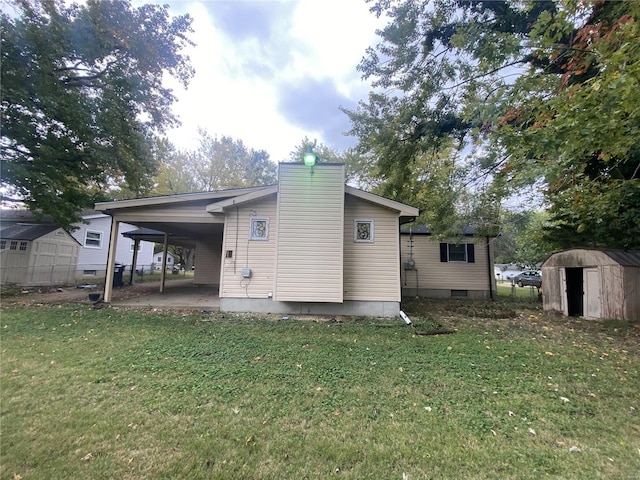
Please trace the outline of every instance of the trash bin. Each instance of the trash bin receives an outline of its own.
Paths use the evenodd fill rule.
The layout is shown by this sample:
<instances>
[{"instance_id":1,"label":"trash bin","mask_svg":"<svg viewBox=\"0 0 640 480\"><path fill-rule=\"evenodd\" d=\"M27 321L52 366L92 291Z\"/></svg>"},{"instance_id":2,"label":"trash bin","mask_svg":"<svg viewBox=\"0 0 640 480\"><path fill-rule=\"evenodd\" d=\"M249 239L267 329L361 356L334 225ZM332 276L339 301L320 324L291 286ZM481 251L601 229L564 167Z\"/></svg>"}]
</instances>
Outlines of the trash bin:
<instances>
[{"instance_id":1,"label":"trash bin","mask_svg":"<svg viewBox=\"0 0 640 480\"><path fill-rule=\"evenodd\" d=\"M124 265L116 265L114 268L113 287L120 287L124 286L123 277L123 275L125 267Z\"/></svg>"}]
</instances>

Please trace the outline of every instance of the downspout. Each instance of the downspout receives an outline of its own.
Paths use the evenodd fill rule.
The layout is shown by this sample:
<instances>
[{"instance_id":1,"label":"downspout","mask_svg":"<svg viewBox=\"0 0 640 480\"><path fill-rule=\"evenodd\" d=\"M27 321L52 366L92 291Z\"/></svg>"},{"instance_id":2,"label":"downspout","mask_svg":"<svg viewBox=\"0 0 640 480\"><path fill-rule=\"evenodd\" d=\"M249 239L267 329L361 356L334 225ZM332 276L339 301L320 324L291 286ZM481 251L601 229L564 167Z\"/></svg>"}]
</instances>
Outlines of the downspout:
<instances>
[{"instance_id":1,"label":"downspout","mask_svg":"<svg viewBox=\"0 0 640 480\"><path fill-rule=\"evenodd\" d=\"M489 289L490 299L494 301L494 297L493 284L494 278L491 265L490 238L488 235L486 238L487 260L487 264L489 284Z\"/></svg>"}]
</instances>

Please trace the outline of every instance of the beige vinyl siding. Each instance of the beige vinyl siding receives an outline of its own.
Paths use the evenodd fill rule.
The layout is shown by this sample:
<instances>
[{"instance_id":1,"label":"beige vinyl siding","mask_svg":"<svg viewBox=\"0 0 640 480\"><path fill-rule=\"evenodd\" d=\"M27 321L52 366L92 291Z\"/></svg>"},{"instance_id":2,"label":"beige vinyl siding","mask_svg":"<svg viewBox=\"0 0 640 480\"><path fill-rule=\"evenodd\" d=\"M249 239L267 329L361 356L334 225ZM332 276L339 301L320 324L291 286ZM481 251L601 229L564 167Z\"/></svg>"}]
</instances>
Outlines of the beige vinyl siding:
<instances>
[{"instance_id":1,"label":"beige vinyl siding","mask_svg":"<svg viewBox=\"0 0 640 480\"><path fill-rule=\"evenodd\" d=\"M475 263L461 262L440 262L440 240L427 235L411 235L401 234L402 267L402 287L408 289L416 289L416 283L420 290L478 290L489 291L489 273L487 263L486 241L482 239L466 238L459 242L474 243ZM409 258L410 247L409 242L411 236L413 240L413 258L415 262L415 271L404 271L404 265ZM491 274L493 282L493 268L491 268ZM454 239L448 243L457 243Z\"/></svg>"},{"instance_id":2,"label":"beige vinyl siding","mask_svg":"<svg viewBox=\"0 0 640 480\"><path fill-rule=\"evenodd\" d=\"M274 278L274 261L277 235L276 230L276 195L274 194L266 198L239 206L237 212L234 206L227 209L222 252L222 274L220 284L220 297L251 298L268 298L269 294L273 292ZM250 221L252 217L269 218L268 240L250 240ZM251 268L251 276L248 280L242 277L242 268ZM229 250L233 252L233 258L226 258L225 253ZM199 253L196 259L196 272L198 268Z\"/></svg>"},{"instance_id":3,"label":"beige vinyl siding","mask_svg":"<svg viewBox=\"0 0 640 480\"><path fill-rule=\"evenodd\" d=\"M222 242L222 234L209 236L204 240L200 240L196 242L196 268L194 274L194 284L199 285L219 285L220 280L221 268Z\"/></svg>"},{"instance_id":4,"label":"beige vinyl siding","mask_svg":"<svg viewBox=\"0 0 640 480\"><path fill-rule=\"evenodd\" d=\"M399 226L398 213L363 200L347 195L345 201L344 244L344 300L400 301L399 254L398 244ZM362 220L374 220L373 237L374 243L354 242L354 223L355 219Z\"/></svg>"},{"instance_id":5,"label":"beige vinyl siding","mask_svg":"<svg viewBox=\"0 0 640 480\"><path fill-rule=\"evenodd\" d=\"M0 262L2 274L1 278L2 284L14 283L26 286L73 284L80 246L65 230L57 229L32 241L17 240L18 248L22 242L26 242L26 250L8 250L11 240L7 240L7 248L2 253ZM56 232L61 232L58 236Z\"/></svg>"},{"instance_id":6,"label":"beige vinyl siding","mask_svg":"<svg viewBox=\"0 0 640 480\"><path fill-rule=\"evenodd\" d=\"M280 164L278 201L276 283L274 299L280 301L315 302L343 302L344 198L344 165L317 165L312 169L301 164Z\"/></svg>"}]
</instances>

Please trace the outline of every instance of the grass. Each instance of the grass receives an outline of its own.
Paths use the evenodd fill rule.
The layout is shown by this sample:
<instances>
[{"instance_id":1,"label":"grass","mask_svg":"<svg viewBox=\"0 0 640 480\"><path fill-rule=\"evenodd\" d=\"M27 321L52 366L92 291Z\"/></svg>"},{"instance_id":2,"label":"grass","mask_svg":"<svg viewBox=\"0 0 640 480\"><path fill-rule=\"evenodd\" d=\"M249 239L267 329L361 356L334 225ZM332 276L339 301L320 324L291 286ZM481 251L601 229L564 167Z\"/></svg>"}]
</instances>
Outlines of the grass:
<instances>
[{"instance_id":1,"label":"grass","mask_svg":"<svg viewBox=\"0 0 640 480\"><path fill-rule=\"evenodd\" d=\"M3 305L1 321L1 478L45 479L134 478L246 479L319 478L378 479L473 478L637 478L640 470L639 329L619 321L590 322L543 315L538 306L511 301L491 303L415 300L404 306L416 324L415 329L393 320L324 318L280 320L276 317L114 309L94 310L83 304L20 308ZM455 334L431 336L416 335L416 330L457 329Z\"/></svg>"}]
</instances>

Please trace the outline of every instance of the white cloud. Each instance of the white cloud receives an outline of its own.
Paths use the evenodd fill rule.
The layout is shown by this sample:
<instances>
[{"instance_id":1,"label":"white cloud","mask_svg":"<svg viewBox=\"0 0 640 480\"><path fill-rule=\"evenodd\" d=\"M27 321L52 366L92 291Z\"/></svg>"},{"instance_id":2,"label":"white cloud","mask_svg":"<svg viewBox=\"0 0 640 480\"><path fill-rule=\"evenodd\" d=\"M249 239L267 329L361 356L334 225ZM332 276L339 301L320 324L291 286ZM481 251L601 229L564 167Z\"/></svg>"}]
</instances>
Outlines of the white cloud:
<instances>
[{"instance_id":1,"label":"white cloud","mask_svg":"<svg viewBox=\"0 0 640 480\"><path fill-rule=\"evenodd\" d=\"M173 15L188 13L194 18L192 39L197 45L188 52L196 72L187 89L172 83L178 101L173 110L181 120L182 126L167 133L177 148L190 149L197 147L198 128L206 128L211 134L226 135L242 141L250 148L266 150L274 161L285 160L291 151L306 135L336 149L344 143L335 124L338 115L344 116L344 125L348 128L348 118L338 111L338 104L325 106L318 114L331 114L330 118L314 118L316 124L301 122L295 111L295 92L308 92L310 86L324 79L324 92L329 103L341 97L355 103L368 91L356 68L367 47L375 42L374 30L380 24L363 0L303 0L299 2L284 4L289 10L283 10L280 2L244 3L237 12L242 18L229 17L236 14L234 2L172 2L170 11ZM253 18L252 8L257 5L261 7L255 13L266 18ZM278 8L273 15L264 15L272 8ZM282 96L290 93L294 96L285 101ZM290 18L284 16L290 9L292 13ZM217 15L223 8L224 15ZM255 34L250 30L255 26Z\"/></svg>"}]
</instances>

